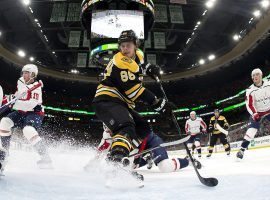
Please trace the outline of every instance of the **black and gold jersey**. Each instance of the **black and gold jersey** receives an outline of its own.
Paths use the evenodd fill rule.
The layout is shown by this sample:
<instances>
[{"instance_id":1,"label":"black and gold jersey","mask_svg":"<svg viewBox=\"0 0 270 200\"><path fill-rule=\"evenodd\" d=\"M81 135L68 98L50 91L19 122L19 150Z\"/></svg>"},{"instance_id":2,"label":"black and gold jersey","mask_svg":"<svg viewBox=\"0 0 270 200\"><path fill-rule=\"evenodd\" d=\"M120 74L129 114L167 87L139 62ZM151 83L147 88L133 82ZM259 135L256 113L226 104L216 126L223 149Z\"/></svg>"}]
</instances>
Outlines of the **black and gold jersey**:
<instances>
[{"instance_id":1,"label":"black and gold jersey","mask_svg":"<svg viewBox=\"0 0 270 200\"><path fill-rule=\"evenodd\" d=\"M221 127L225 129L225 130L229 128L229 125L225 117L221 115L217 118L215 116L211 117L209 127L209 131L210 131L214 134L219 134L221 133L216 127L217 122Z\"/></svg>"},{"instance_id":2,"label":"black and gold jersey","mask_svg":"<svg viewBox=\"0 0 270 200\"><path fill-rule=\"evenodd\" d=\"M120 52L114 55L113 59L110 61L105 70L103 79L98 86L96 92L95 97L93 102L104 101L108 100L117 102L124 103L131 109L135 109L135 102L143 93L151 96L150 99L156 97L142 85L143 73L142 69L139 65L143 63L143 57L139 51L136 51L136 59L131 59L126 57Z\"/></svg>"}]
</instances>

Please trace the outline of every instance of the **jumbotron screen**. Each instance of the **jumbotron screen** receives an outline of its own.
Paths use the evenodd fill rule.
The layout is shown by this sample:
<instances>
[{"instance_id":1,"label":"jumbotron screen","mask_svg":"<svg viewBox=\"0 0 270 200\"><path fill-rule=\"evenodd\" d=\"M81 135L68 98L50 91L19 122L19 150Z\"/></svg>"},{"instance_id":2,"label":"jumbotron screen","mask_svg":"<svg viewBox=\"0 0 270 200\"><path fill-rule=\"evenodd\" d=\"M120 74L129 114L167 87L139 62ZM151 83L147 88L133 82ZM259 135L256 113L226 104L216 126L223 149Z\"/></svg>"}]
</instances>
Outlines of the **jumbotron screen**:
<instances>
[{"instance_id":1,"label":"jumbotron screen","mask_svg":"<svg viewBox=\"0 0 270 200\"><path fill-rule=\"evenodd\" d=\"M92 13L91 35L91 38L118 38L123 30L128 30L132 29L136 34L139 39L144 39L144 18L143 13L142 11L122 10L108 10L104 11L97 11Z\"/></svg>"}]
</instances>

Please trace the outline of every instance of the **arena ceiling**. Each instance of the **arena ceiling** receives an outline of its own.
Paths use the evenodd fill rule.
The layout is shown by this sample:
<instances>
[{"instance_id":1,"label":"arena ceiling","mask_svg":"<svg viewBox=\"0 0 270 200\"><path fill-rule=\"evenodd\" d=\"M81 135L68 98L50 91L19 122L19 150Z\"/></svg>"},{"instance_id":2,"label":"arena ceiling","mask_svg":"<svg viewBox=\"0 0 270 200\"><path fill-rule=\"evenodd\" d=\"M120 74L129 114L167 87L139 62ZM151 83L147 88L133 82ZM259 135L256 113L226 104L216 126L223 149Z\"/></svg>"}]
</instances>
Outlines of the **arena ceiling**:
<instances>
[{"instance_id":1,"label":"arena ceiling","mask_svg":"<svg viewBox=\"0 0 270 200\"><path fill-rule=\"evenodd\" d=\"M151 47L145 49L145 54L152 54L156 55L156 61L158 65L162 66L163 71L169 75L178 72L185 72L192 69L196 71L203 65L209 65L217 59L221 57L235 48L241 40L248 36L251 30L259 23L263 16L269 14L269 1L265 0L162 0L153 1L157 5L167 5L167 22L155 22L152 32L152 43L154 43L153 38L153 32L165 32L166 49L158 49ZM59 71L67 73L74 72L89 76L96 77L100 73L102 69L93 67L77 68L77 63L78 53L89 53L89 49L80 44L79 47L69 47L69 39L71 31L84 31L78 19L78 7L82 0L2 0L0 3L0 41L3 47L13 53L18 55L23 62L32 62L45 67L45 69ZM181 5L183 13L184 22L181 24L170 23L169 5ZM58 22L53 21L52 17L53 10L56 4L62 4L66 5L66 12L63 20ZM69 13L69 5L73 4L73 11ZM83 44L83 33L80 39Z\"/></svg>"}]
</instances>

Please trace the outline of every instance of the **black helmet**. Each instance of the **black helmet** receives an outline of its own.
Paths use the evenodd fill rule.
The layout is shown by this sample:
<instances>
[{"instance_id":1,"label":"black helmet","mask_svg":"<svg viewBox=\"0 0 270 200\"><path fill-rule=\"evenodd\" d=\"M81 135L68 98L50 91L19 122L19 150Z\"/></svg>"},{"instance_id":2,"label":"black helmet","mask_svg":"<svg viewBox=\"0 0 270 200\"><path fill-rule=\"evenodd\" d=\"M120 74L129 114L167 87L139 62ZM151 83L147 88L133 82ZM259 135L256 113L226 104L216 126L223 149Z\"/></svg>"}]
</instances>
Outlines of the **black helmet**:
<instances>
[{"instance_id":1,"label":"black helmet","mask_svg":"<svg viewBox=\"0 0 270 200\"><path fill-rule=\"evenodd\" d=\"M138 43L138 39L134 31L132 30L124 30L126 31L122 31L119 38L118 39L118 43L119 45L124 42L130 42L130 41L134 42L135 45L139 44Z\"/></svg>"}]
</instances>

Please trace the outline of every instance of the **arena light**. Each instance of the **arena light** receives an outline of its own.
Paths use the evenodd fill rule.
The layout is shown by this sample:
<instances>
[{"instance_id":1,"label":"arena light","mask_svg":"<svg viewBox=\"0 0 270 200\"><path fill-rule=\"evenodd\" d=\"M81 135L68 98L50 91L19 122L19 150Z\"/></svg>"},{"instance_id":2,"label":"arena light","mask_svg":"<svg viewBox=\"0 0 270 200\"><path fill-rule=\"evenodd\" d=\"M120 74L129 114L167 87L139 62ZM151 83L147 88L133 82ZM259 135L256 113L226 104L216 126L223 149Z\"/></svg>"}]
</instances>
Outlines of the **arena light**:
<instances>
[{"instance_id":1,"label":"arena light","mask_svg":"<svg viewBox=\"0 0 270 200\"><path fill-rule=\"evenodd\" d=\"M29 59L32 63L35 59L34 58L34 57L31 56Z\"/></svg>"},{"instance_id":2,"label":"arena light","mask_svg":"<svg viewBox=\"0 0 270 200\"><path fill-rule=\"evenodd\" d=\"M200 59L199 62L200 66L201 65L205 64L205 60L204 59Z\"/></svg>"},{"instance_id":3,"label":"arena light","mask_svg":"<svg viewBox=\"0 0 270 200\"><path fill-rule=\"evenodd\" d=\"M22 3L27 6L30 5L31 1L30 3L30 0L22 0Z\"/></svg>"},{"instance_id":4,"label":"arena light","mask_svg":"<svg viewBox=\"0 0 270 200\"><path fill-rule=\"evenodd\" d=\"M26 55L24 51L22 50L20 50L16 53L21 57L25 57Z\"/></svg>"},{"instance_id":5,"label":"arena light","mask_svg":"<svg viewBox=\"0 0 270 200\"><path fill-rule=\"evenodd\" d=\"M161 69L160 74L163 75L164 73L163 69L162 71Z\"/></svg>"},{"instance_id":6,"label":"arena light","mask_svg":"<svg viewBox=\"0 0 270 200\"><path fill-rule=\"evenodd\" d=\"M203 17L207 12L207 10L205 10L202 15Z\"/></svg>"},{"instance_id":7,"label":"arena light","mask_svg":"<svg viewBox=\"0 0 270 200\"><path fill-rule=\"evenodd\" d=\"M35 22L38 22L38 19L34 19Z\"/></svg>"},{"instance_id":8,"label":"arena light","mask_svg":"<svg viewBox=\"0 0 270 200\"><path fill-rule=\"evenodd\" d=\"M240 35L236 34L233 36L233 40L236 41L238 41L240 39Z\"/></svg>"},{"instance_id":9,"label":"arena light","mask_svg":"<svg viewBox=\"0 0 270 200\"><path fill-rule=\"evenodd\" d=\"M208 0L205 4L207 8L213 8L215 4L215 0Z\"/></svg>"},{"instance_id":10,"label":"arena light","mask_svg":"<svg viewBox=\"0 0 270 200\"><path fill-rule=\"evenodd\" d=\"M211 61L215 59L217 57L213 54L212 54L208 56L208 59Z\"/></svg>"},{"instance_id":11,"label":"arena light","mask_svg":"<svg viewBox=\"0 0 270 200\"><path fill-rule=\"evenodd\" d=\"M2 36L2 32L0 30L0 38Z\"/></svg>"},{"instance_id":12,"label":"arena light","mask_svg":"<svg viewBox=\"0 0 270 200\"><path fill-rule=\"evenodd\" d=\"M253 13L253 15L257 18L259 18L261 15L261 11L259 10L255 10Z\"/></svg>"},{"instance_id":13,"label":"arena light","mask_svg":"<svg viewBox=\"0 0 270 200\"><path fill-rule=\"evenodd\" d=\"M80 73L79 72L78 70L74 69L73 70L72 68L71 73L76 74Z\"/></svg>"},{"instance_id":14,"label":"arena light","mask_svg":"<svg viewBox=\"0 0 270 200\"><path fill-rule=\"evenodd\" d=\"M199 21L198 20L197 25L200 25L202 23Z\"/></svg>"},{"instance_id":15,"label":"arena light","mask_svg":"<svg viewBox=\"0 0 270 200\"><path fill-rule=\"evenodd\" d=\"M29 7L30 10L32 14L34 13L31 7Z\"/></svg>"},{"instance_id":16,"label":"arena light","mask_svg":"<svg viewBox=\"0 0 270 200\"><path fill-rule=\"evenodd\" d=\"M270 1L268 0L265 0L261 1L261 6L264 8L268 8L270 4Z\"/></svg>"}]
</instances>

